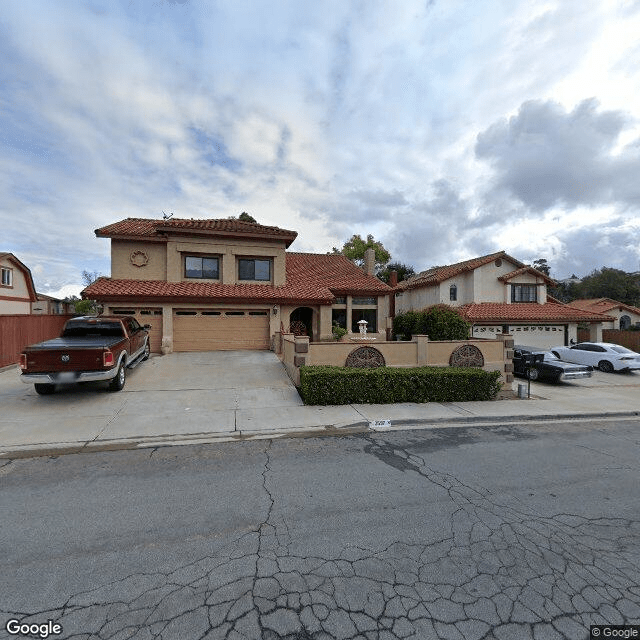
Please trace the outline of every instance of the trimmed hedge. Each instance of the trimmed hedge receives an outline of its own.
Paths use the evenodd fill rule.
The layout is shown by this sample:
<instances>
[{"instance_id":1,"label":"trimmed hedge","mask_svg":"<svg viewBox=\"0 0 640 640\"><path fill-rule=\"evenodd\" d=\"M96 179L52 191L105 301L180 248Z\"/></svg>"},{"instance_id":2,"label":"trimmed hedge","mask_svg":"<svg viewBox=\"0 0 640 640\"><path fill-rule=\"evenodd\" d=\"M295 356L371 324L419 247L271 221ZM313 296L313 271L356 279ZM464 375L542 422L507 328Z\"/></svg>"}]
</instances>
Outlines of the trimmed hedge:
<instances>
[{"instance_id":1,"label":"trimmed hedge","mask_svg":"<svg viewBox=\"0 0 640 640\"><path fill-rule=\"evenodd\" d=\"M489 372L475 368L437 367L397 368L390 367L368 368L355 368L324 366L302 366L300 370L300 395L306 405L338 405L355 403L382 404L409 402L452 402L494 399L500 389L500 371Z\"/></svg>"}]
</instances>

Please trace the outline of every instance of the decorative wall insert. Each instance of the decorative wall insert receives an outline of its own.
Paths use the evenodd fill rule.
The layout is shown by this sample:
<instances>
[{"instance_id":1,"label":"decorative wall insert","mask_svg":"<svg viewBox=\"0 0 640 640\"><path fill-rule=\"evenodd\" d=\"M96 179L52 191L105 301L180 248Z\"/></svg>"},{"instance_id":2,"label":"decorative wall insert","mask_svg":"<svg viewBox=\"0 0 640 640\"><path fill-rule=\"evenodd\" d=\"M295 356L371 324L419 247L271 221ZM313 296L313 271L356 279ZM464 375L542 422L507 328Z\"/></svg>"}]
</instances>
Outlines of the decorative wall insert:
<instances>
[{"instance_id":1,"label":"decorative wall insert","mask_svg":"<svg viewBox=\"0 0 640 640\"><path fill-rule=\"evenodd\" d=\"M358 347L349 354L345 362L345 367L375 368L385 366L385 359L380 351L372 347Z\"/></svg>"},{"instance_id":2,"label":"decorative wall insert","mask_svg":"<svg viewBox=\"0 0 640 640\"><path fill-rule=\"evenodd\" d=\"M479 348L473 345L462 345L455 349L452 353L449 360L449 365L453 367L484 367L484 358L482 353Z\"/></svg>"}]
</instances>

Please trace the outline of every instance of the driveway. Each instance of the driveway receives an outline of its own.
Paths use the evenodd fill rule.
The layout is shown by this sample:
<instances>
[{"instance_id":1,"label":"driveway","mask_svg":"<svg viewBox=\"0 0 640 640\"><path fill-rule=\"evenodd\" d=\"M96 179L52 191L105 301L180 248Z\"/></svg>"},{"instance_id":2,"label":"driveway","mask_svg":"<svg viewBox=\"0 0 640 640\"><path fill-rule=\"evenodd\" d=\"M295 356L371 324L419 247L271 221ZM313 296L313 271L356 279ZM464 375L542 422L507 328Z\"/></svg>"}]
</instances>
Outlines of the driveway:
<instances>
[{"instance_id":1,"label":"driveway","mask_svg":"<svg viewBox=\"0 0 640 640\"><path fill-rule=\"evenodd\" d=\"M231 436L241 428L250 432L252 424L271 415L276 424L279 416L301 407L303 403L276 355L266 351L221 351L217 352L177 353L161 357L155 356L129 372L123 392L106 393L104 382L61 388L53 396L38 396L32 386L20 382L17 368L0 372L0 450L29 442L33 444L54 443L68 445L88 442L143 438L148 445L150 439L157 438L160 444L175 435L192 435L195 442L205 433L227 433Z\"/></svg>"},{"instance_id":2,"label":"driveway","mask_svg":"<svg viewBox=\"0 0 640 640\"><path fill-rule=\"evenodd\" d=\"M569 409L573 407L577 413L583 410L587 401L590 407L597 406L604 412L617 412L627 410L636 406L640 395L640 371L635 371L624 373L605 373L595 369L591 378L579 379L563 382L557 384L537 381L531 383L531 391L532 397L554 401ZM516 378L514 389L519 384L527 384L526 379Z\"/></svg>"}]
</instances>

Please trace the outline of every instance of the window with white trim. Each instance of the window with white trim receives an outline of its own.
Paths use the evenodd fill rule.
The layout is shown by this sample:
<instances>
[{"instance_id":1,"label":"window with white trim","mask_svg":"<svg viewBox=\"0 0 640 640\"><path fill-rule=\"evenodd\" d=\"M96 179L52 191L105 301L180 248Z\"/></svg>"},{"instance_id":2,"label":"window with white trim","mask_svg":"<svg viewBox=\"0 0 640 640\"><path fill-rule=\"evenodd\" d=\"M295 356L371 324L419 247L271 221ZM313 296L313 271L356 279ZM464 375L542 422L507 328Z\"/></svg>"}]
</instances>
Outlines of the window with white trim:
<instances>
[{"instance_id":1,"label":"window with white trim","mask_svg":"<svg viewBox=\"0 0 640 640\"><path fill-rule=\"evenodd\" d=\"M511 284L511 302L515 303L518 302L537 302L537 286L533 284Z\"/></svg>"},{"instance_id":2,"label":"window with white trim","mask_svg":"<svg viewBox=\"0 0 640 640\"><path fill-rule=\"evenodd\" d=\"M3 286L12 287L12 269L3 267L0 270L1 271L0 278L0 284Z\"/></svg>"}]
</instances>

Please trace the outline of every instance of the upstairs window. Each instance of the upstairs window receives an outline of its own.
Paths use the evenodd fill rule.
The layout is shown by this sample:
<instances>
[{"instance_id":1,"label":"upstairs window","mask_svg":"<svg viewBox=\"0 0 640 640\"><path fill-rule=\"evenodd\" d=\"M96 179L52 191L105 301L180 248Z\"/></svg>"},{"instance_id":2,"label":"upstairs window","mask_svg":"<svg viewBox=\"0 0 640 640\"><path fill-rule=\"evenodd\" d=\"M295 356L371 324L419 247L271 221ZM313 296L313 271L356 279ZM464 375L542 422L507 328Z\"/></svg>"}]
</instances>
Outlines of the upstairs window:
<instances>
[{"instance_id":1,"label":"upstairs window","mask_svg":"<svg viewBox=\"0 0 640 640\"><path fill-rule=\"evenodd\" d=\"M271 280L271 260L267 259L239 259L238 264L238 280L269 281Z\"/></svg>"},{"instance_id":2,"label":"upstairs window","mask_svg":"<svg viewBox=\"0 0 640 640\"><path fill-rule=\"evenodd\" d=\"M219 258L215 257L189 256L185 256L185 276L188 278L213 279L219 279Z\"/></svg>"},{"instance_id":3,"label":"upstairs window","mask_svg":"<svg viewBox=\"0 0 640 640\"><path fill-rule=\"evenodd\" d=\"M522 302L537 302L537 286L530 284L513 284L511 288L512 293L511 298L511 303Z\"/></svg>"},{"instance_id":4,"label":"upstairs window","mask_svg":"<svg viewBox=\"0 0 640 640\"><path fill-rule=\"evenodd\" d=\"M3 286L12 287L12 271L10 268L6 268L2 267L0 271L0 284Z\"/></svg>"},{"instance_id":5,"label":"upstairs window","mask_svg":"<svg viewBox=\"0 0 640 640\"><path fill-rule=\"evenodd\" d=\"M450 301L457 301L457 286L453 283L450 287Z\"/></svg>"}]
</instances>

